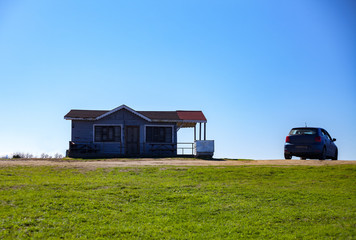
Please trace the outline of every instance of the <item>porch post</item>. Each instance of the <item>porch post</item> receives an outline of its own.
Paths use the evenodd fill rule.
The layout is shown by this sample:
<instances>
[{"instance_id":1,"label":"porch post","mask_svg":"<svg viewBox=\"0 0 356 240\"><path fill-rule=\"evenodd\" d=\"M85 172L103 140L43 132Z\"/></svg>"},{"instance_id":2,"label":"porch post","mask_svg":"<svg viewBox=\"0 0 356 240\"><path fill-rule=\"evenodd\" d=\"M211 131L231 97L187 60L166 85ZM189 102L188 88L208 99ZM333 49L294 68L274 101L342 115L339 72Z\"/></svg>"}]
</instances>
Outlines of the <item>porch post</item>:
<instances>
[{"instance_id":1,"label":"porch post","mask_svg":"<svg viewBox=\"0 0 356 240\"><path fill-rule=\"evenodd\" d=\"M206 140L206 123L204 123L204 140Z\"/></svg>"},{"instance_id":2,"label":"porch post","mask_svg":"<svg viewBox=\"0 0 356 240\"><path fill-rule=\"evenodd\" d=\"M201 140L201 121L199 124L199 129L200 127L199 132L199 140Z\"/></svg>"},{"instance_id":3,"label":"porch post","mask_svg":"<svg viewBox=\"0 0 356 240\"><path fill-rule=\"evenodd\" d=\"M194 126L194 141L196 141L196 123Z\"/></svg>"}]
</instances>

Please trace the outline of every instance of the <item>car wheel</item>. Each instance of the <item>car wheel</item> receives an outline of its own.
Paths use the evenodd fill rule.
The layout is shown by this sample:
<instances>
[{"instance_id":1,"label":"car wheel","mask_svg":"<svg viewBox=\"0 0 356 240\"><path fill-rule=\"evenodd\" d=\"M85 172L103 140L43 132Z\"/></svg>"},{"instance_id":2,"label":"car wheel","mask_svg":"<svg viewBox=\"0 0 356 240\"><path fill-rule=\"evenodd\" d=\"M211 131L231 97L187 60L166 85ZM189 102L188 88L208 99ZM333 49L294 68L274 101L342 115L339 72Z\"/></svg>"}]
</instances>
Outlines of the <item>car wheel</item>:
<instances>
[{"instance_id":1,"label":"car wheel","mask_svg":"<svg viewBox=\"0 0 356 240\"><path fill-rule=\"evenodd\" d=\"M284 154L284 156L286 160L290 160L292 157L292 156L288 154Z\"/></svg>"},{"instance_id":2,"label":"car wheel","mask_svg":"<svg viewBox=\"0 0 356 240\"><path fill-rule=\"evenodd\" d=\"M325 160L326 158L326 148L324 147L322 152L319 158L319 160Z\"/></svg>"},{"instance_id":3,"label":"car wheel","mask_svg":"<svg viewBox=\"0 0 356 240\"><path fill-rule=\"evenodd\" d=\"M338 160L338 151L336 148L335 153L333 158L332 156L332 160Z\"/></svg>"}]
</instances>

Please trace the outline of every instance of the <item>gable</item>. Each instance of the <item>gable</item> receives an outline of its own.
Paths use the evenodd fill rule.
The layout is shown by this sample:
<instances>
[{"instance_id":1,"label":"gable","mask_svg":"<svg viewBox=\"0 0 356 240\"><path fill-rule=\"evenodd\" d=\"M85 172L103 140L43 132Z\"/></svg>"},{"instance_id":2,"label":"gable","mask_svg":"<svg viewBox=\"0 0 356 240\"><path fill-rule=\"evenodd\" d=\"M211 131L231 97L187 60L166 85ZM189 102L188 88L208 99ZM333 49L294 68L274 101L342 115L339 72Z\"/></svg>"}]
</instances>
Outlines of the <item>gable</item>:
<instances>
[{"instance_id":1,"label":"gable","mask_svg":"<svg viewBox=\"0 0 356 240\"><path fill-rule=\"evenodd\" d=\"M133 121L137 123L147 122L151 122L152 121L148 121L128 110L124 108L119 110L118 110L109 114L103 115L97 118L95 122L96 123L107 123L124 122L128 123L130 122L132 123Z\"/></svg>"},{"instance_id":2,"label":"gable","mask_svg":"<svg viewBox=\"0 0 356 240\"><path fill-rule=\"evenodd\" d=\"M124 109L132 113L133 114L134 114L143 119L150 122L152 120L150 119L136 111L130 108L125 105L122 105L108 112L103 114L96 118L96 120L98 120L114 113L123 109Z\"/></svg>"}]
</instances>

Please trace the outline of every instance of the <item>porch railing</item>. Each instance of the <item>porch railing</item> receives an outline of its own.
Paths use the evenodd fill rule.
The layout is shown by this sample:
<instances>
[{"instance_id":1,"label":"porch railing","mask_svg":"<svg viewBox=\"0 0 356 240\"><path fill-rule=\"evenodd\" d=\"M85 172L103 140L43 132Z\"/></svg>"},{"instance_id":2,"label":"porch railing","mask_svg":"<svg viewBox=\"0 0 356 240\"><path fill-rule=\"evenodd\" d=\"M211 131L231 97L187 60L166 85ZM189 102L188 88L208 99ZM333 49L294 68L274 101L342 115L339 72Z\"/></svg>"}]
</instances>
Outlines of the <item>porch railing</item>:
<instances>
[{"instance_id":1,"label":"porch railing","mask_svg":"<svg viewBox=\"0 0 356 240\"><path fill-rule=\"evenodd\" d=\"M69 156L69 154L73 156L87 155L89 156L104 155L139 156L155 156L159 157L170 156L184 156L188 157L201 155L202 156L213 156L214 148L214 143L212 139L208 141L202 141L205 143L200 145L196 145L190 142L172 143L141 143L136 146L130 146L126 147L122 144L117 145L111 144L98 143L86 142L69 142L69 149L66 155ZM207 142L213 142L211 143L207 145ZM201 141L196 141L197 144Z\"/></svg>"},{"instance_id":2,"label":"porch railing","mask_svg":"<svg viewBox=\"0 0 356 240\"><path fill-rule=\"evenodd\" d=\"M191 143L186 142L182 143L177 143L177 155L194 155L194 143Z\"/></svg>"},{"instance_id":3,"label":"porch railing","mask_svg":"<svg viewBox=\"0 0 356 240\"><path fill-rule=\"evenodd\" d=\"M69 152L73 154L88 154L103 153L124 155L128 155L132 152L133 155L141 155L164 156L166 155L171 156L177 155L177 144L173 143L140 143L134 146L127 146L131 149L125 149L128 147L120 143L115 146L115 144L111 144L87 142L75 142L69 141ZM136 150L140 153L135 153Z\"/></svg>"},{"instance_id":4,"label":"porch railing","mask_svg":"<svg viewBox=\"0 0 356 240\"><path fill-rule=\"evenodd\" d=\"M71 141L69 143L69 151L81 153L95 153L99 151L99 149L98 145L92 144L88 142L79 142L75 143Z\"/></svg>"}]
</instances>

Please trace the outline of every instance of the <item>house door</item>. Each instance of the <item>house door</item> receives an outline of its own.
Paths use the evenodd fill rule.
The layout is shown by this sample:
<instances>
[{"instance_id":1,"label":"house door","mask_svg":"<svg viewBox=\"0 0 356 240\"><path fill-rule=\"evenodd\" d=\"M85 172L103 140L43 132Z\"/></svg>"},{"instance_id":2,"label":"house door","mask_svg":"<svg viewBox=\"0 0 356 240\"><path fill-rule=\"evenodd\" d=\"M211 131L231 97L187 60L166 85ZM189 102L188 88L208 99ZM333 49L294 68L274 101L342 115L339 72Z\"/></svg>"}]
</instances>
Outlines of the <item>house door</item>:
<instances>
[{"instance_id":1,"label":"house door","mask_svg":"<svg viewBox=\"0 0 356 240\"><path fill-rule=\"evenodd\" d=\"M126 155L131 155L129 156L135 155L139 155L140 151L140 147L139 143L140 141L140 137L139 126L126 126L126 130L125 139L126 139L125 143L126 147Z\"/></svg>"}]
</instances>

